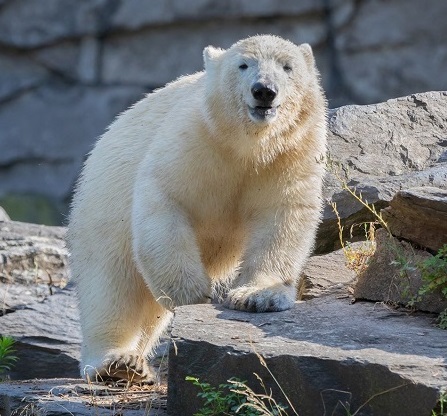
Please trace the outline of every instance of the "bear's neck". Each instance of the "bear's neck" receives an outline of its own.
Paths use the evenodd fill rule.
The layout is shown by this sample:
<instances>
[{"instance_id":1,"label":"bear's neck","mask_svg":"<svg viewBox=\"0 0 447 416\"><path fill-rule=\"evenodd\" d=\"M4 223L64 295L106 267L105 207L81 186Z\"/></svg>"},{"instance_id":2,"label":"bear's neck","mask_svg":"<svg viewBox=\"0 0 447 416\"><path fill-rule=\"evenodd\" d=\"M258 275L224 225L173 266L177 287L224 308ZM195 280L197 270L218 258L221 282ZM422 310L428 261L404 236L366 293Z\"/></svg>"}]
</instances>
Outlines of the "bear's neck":
<instances>
[{"instance_id":1,"label":"bear's neck","mask_svg":"<svg viewBox=\"0 0 447 416\"><path fill-rule=\"evenodd\" d=\"M221 114L213 116L207 115L205 122L206 135L211 145L224 156L251 167L264 167L272 164L275 160L288 153L292 154L301 153L301 149L308 141L310 132L314 129L315 117L311 117L308 111L303 110L296 117L285 120L279 120L270 124L256 124L249 121L243 122L239 121L233 122ZM324 125L324 118L320 123Z\"/></svg>"}]
</instances>

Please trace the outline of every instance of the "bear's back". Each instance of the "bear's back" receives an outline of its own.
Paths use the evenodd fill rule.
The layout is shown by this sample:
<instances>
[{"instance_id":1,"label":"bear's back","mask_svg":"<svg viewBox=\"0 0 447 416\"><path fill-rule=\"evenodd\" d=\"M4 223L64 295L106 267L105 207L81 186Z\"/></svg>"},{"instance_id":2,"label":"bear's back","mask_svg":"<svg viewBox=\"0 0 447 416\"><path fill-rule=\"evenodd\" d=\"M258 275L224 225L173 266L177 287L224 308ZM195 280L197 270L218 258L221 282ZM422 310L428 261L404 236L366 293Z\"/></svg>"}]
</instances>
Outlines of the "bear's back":
<instances>
[{"instance_id":1,"label":"bear's back","mask_svg":"<svg viewBox=\"0 0 447 416\"><path fill-rule=\"evenodd\" d=\"M168 123L176 122L170 118L173 107L179 103L186 106L192 97L200 95L203 73L197 73L193 75L182 77L164 87L149 94L117 117L107 130L99 139L88 157L76 187L72 206L68 236L69 245L72 240L80 241L72 233L91 233L93 229L105 238L110 236L111 232L121 233L121 240L126 236L130 236L130 218L132 209L133 187L139 166L146 155L152 141L161 127ZM91 239L97 242L98 237Z\"/></svg>"}]
</instances>

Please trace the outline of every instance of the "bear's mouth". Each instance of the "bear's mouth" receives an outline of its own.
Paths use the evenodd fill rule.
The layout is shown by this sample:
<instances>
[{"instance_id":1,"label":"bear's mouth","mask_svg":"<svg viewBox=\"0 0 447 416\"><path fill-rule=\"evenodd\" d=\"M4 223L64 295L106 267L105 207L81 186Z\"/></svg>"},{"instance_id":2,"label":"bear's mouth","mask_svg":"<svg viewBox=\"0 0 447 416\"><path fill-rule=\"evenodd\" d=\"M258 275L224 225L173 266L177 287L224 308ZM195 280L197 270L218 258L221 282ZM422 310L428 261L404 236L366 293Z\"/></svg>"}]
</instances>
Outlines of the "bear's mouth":
<instances>
[{"instance_id":1,"label":"bear's mouth","mask_svg":"<svg viewBox=\"0 0 447 416\"><path fill-rule=\"evenodd\" d=\"M276 115L277 107L269 106L258 106L254 107L249 107L250 115L254 118L258 120L264 120L275 117Z\"/></svg>"}]
</instances>

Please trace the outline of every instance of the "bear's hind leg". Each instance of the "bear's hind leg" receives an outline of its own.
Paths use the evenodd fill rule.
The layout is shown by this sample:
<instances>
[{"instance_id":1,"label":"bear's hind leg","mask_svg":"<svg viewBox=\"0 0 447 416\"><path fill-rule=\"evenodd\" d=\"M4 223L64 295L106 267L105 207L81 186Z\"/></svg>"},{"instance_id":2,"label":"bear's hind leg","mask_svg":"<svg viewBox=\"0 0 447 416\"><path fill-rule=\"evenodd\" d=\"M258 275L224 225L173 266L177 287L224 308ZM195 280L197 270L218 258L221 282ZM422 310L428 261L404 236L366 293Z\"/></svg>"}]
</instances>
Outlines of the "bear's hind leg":
<instances>
[{"instance_id":1,"label":"bear's hind leg","mask_svg":"<svg viewBox=\"0 0 447 416\"><path fill-rule=\"evenodd\" d=\"M98 300L93 298L96 294L91 291L89 295L80 297L81 321L83 336L81 374L85 379L93 381L122 380L127 382L152 384L155 380L155 374L147 362L147 356L157 344L159 337L168 324L172 314L157 303L139 275L135 273L131 279L129 275L121 280L123 287L114 287L104 284L101 295L101 311L97 310Z\"/></svg>"}]
</instances>

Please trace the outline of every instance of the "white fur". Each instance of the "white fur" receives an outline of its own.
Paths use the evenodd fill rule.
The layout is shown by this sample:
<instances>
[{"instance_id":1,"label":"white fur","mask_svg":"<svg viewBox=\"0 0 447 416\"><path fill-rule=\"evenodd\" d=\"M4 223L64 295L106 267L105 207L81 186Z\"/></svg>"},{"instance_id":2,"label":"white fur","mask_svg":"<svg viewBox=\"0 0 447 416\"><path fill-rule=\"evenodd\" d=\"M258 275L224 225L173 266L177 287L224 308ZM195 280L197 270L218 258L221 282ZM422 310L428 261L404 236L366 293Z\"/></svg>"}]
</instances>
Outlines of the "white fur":
<instances>
[{"instance_id":1,"label":"white fur","mask_svg":"<svg viewBox=\"0 0 447 416\"><path fill-rule=\"evenodd\" d=\"M118 117L98 142L87 160L74 197L68 236L73 277L77 281L83 337L82 368L90 376L122 354L149 354L172 315L171 311L175 306L210 301L213 284L233 277L225 305L231 308L256 311L278 311L292 307L296 295L295 284L300 271L311 250L320 214L323 167L320 159L324 156L326 138L325 103L310 47L306 45L297 46L278 37L258 36L240 41L227 50L209 47L204 50L205 71L181 78L146 97ZM248 109L255 105L249 88L256 81L273 82L278 88L276 116L264 121L253 120ZM241 63L245 63L248 69L240 70ZM283 66L290 66L293 70L286 72Z\"/></svg>"}]
</instances>

